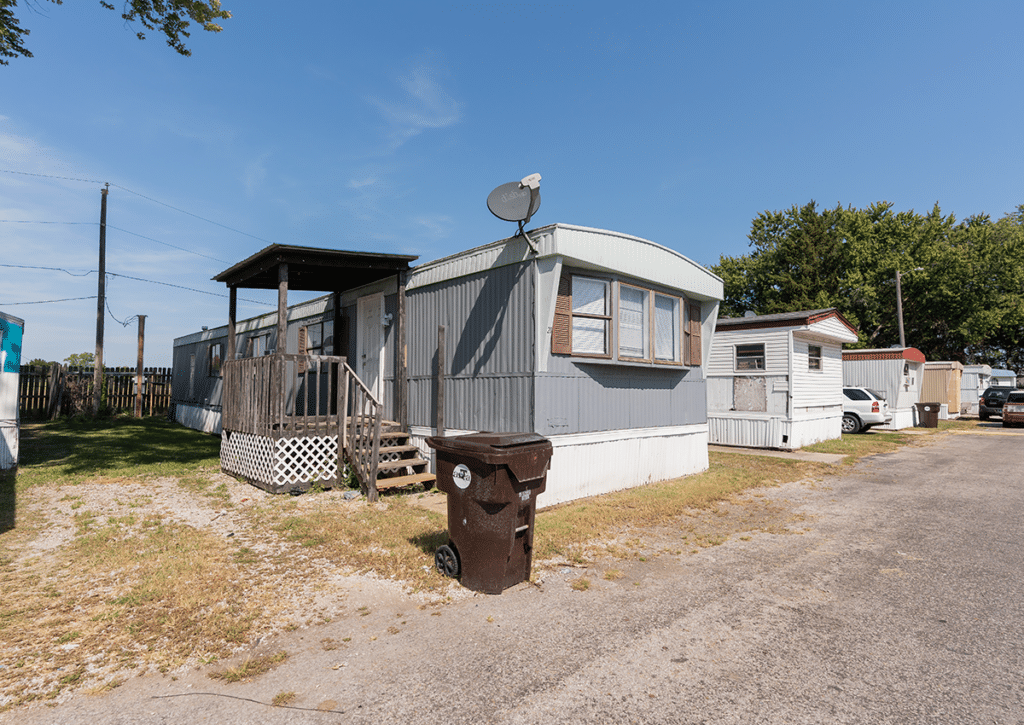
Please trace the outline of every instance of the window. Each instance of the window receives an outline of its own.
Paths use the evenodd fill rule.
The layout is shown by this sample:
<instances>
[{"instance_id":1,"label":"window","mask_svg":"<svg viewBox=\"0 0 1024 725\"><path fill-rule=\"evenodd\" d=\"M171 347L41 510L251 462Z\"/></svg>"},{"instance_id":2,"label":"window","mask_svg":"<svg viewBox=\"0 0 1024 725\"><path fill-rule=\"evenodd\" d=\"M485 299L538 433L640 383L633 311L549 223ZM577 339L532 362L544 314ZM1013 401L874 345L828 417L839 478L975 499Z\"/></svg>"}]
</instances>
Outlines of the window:
<instances>
[{"instance_id":1,"label":"window","mask_svg":"<svg viewBox=\"0 0 1024 725\"><path fill-rule=\"evenodd\" d=\"M821 346L813 345L808 345L808 370L815 371L822 371L822 351Z\"/></svg>"},{"instance_id":2,"label":"window","mask_svg":"<svg viewBox=\"0 0 1024 725\"><path fill-rule=\"evenodd\" d=\"M620 283L619 288L618 328L618 346L620 359L650 360L650 293L646 290Z\"/></svg>"},{"instance_id":3,"label":"window","mask_svg":"<svg viewBox=\"0 0 1024 725\"><path fill-rule=\"evenodd\" d=\"M699 303L687 303L687 322L684 328L686 357L687 364L691 366L700 366L702 362L701 333L701 307Z\"/></svg>"},{"instance_id":4,"label":"window","mask_svg":"<svg viewBox=\"0 0 1024 725\"><path fill-rule=\"evenodd\" d=\"M748 371L753 370L765 370L765 360L764 343L756 344L737 345L735 355L736 370Z\"/></svg>"},{"instance_id":5,"label":"window","mask_svg":"<svg viewBox=\"0 0 1024 725\"><path fill-rule=\"evenodd\" d=\"M264 334L250 337L247 342L246 357L259 357L268 353L269 349L269 344L270 334Z\"/></svg>"},{"instance_id":6,"label":"window","mask_svg":"<svg viewBox=\"0 0 1024 725\"><path fill-rule=\"evenodd\" d=\"M625 282L613 284L610 280L566 273L560 279L552 332L552 354L613 358L613 344L618 359L625 362L639 362L682 365L685 356L700 366L700 305L691 305L694 324L683 328L684 299ZM615 317L614 338L611 323ZM682 346L684 339L687 345L685 353Z\"/></svg>"},{"instance_id":7,"label":"window","mask_svg":"<svg viewBox=\"0 0 1024 725\"><path fill-rule=\"evenodd\" d=\"M222 352L222 343L212 343L209 348L209 375L212 377L219 377L221 374Z\"/></svg>"}]
</instances>

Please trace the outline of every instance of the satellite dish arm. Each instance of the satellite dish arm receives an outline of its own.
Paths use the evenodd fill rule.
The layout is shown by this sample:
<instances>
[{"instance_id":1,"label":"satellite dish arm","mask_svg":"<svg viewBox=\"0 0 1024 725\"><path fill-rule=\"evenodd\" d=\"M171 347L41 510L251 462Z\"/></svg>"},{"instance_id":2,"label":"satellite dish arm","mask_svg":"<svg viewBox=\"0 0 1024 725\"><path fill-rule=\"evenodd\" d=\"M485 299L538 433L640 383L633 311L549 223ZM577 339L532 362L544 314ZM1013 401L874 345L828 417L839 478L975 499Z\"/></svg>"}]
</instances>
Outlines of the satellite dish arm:
<instances>
[{"instance_id":1,"label":"satellite dish arm","mask_svg":"<svg viewBox=\"0 0 1024 725\"><path fill-rule=\"evenodd\" d=\"M519 228L519 232L526 240L530 249L533 254L539 254L539 249L534 241L529 236L524 229L524 225L528 220L524 221L518 221Z\"/></svg>"}]
</instances>

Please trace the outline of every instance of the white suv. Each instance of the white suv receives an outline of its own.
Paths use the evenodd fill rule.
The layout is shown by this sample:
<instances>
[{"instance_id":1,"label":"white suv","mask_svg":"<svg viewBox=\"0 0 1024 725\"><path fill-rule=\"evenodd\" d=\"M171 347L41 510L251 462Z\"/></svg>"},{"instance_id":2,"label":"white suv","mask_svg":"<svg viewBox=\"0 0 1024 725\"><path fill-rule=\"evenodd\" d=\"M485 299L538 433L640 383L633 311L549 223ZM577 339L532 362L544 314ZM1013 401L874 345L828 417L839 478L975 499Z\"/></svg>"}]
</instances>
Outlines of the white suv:
<instances>
[{"instance_id":1,"label":"white suv","mask_svg":"<svg viewBox=\"0 0 1024 725\"><path fill-rule=\"evenodd\" d=\"M858 387L843 387L844 397L842 428L842 433L852 433L865 432L873 426L883 424L892 420L892 414L889 412L887 402L882 394L870 389Z\"/></svg>"}]
</instances>

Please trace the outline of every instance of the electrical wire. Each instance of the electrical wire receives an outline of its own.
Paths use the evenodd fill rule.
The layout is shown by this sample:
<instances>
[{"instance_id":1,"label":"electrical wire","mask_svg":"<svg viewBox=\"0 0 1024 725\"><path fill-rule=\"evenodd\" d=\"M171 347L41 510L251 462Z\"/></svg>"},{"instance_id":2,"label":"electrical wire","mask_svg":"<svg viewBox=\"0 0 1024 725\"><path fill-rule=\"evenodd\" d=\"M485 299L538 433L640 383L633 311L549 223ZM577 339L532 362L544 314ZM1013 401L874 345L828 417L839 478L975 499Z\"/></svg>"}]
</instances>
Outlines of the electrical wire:
<instances>
[{"instance_id":1,"label":"electrical wire","mask_svg":"<svg viewBox=\"0 0 1024 725\"><path fill-rule=\"evenodd\" d=\"M62 302L89 299L95 299L98 295L93 295L91 296L81 297L39 301L25 302L0 302L0 306L13 306L20 305L41 304Z\"/></svg>"},{"instance_id":2,"label":"electrical wire","mask_svg":"<svg viewBox=\"0 0 1024 725\"><path fill-rule=\"evenodd\" d=\"M84 179L51 175L34 173L12 170L0 169L0 172L37 177L76 181L81 182L102 184L106 182L90 179Z\"/></svg>"},{"instance_id":3,"label":"electrical wire","mask_svg":"<svg viewBox=\"0 0 1024 725\"><path fill-rule=\"evenodd\" d=\"M0 220L0 223L29 224L54 224L77 225L91 225L98 224L98 222L80 222L58 221L26 220Z\"/></svg>"},{"instance_id":4,"label":"electrical wire","mask_svg":"<svg viewBox=\"0 0 1024 725\"><path fill-rule=\"evenodd\" d=\"M111 272L106 272L108 276L120 277L137 281L161 285L190 291L202 294L224 298L228 298L229 295L211 292L169 283L145 279ZM239 297L237 301L243 301L272 307L276 305L270 303L249 299Z\"/></svg>"},{"instance_id":5,"label":"electrical wire","mask_svg":"<svg viewBox=\"0 0 1024 725\"><path fill-rule=\"evenodd\" d=\"M41 266L19 265L11 264L0 264L0 267L4 267L28 269L35 269L55 271L61 271L71 276L79 277L97 273L94 269L81 274L76 274L62 268L58 268Z\"/></svg>"},{"instance_id":6,"label":"electrical wire","mask_svg":"<svg viewBox=\"0 0 1024 725\"><path fill-rule=\"evenodd\" d=\"M225 264L230 264L229 262L210 256L152 238L107 224L107 228L115 230L169 247Z\"/></svg>"}]
</instances>

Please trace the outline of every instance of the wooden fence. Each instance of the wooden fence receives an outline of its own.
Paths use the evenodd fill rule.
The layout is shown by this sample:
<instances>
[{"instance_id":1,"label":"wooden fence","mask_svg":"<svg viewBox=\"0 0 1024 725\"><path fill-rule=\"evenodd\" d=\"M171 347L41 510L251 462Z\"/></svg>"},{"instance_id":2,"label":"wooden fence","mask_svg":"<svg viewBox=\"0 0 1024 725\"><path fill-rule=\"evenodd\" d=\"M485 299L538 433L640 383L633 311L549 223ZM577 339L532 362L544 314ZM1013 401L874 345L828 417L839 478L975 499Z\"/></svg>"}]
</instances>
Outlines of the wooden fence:
<instances>
[{"instance_id":1,"label":"wooden fence","mask_svg":"<svg viewBox=\"0 0 1024 725\"><path fill-rule=\"evenodd\" d=\"M19 403L21 418L55 418L59 415L73 415L92 411L95 369L60 365L46 366L33 366L23 365L20 370ZM134 412L136 397L136 369L127 367L104 368L102 407L117 412ZM170 368L145 368L143 374L142 415L165 415L170 408L172 372Z\"/></svg>"}]
</instances>

